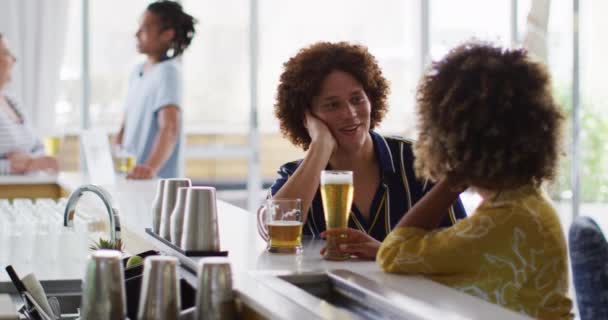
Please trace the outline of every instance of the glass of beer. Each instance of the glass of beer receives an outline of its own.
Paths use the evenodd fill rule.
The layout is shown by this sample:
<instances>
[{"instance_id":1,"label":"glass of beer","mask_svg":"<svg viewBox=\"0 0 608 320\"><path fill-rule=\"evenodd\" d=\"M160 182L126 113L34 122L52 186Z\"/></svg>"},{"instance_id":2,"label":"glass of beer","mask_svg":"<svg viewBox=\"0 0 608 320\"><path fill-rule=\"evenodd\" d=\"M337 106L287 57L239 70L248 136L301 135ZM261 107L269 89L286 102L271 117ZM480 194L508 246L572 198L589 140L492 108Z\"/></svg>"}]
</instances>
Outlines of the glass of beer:
<instances>
[{"instance_id":1,"label":"glass of beer","mask_svg":"<svg viewBox=\"0 0 608 320\"><path fill-rule=\"evenodd\" d=\"M352 205L354 189L353 184L353 171L344 171L322 170L320 179L322 200L327 230L334 229L345 229L348 225L348 221ZM326 250L323 257L327 260L346 260L350 258L350 254L341 252L338 247L340 240L346 236L346 234L341 235L328 235L326 241Z\"/></svg>"},{"instance_id":2,"label":"glass of beer","mask_svg":"<svg viewBox=\"0 0 608 320\"><path fill-rule=\"evenodd\" d=\"M43 140L43 144L45 152L46 155L54 157L57 157L59 154L61 143L62 138L59 136L45 136Z\"/></svg>"},{"instance_id":3,"label":"glass of beer","mask_svg":"<svg viewBox=\"0 0 608 320\"><path fill-rule=\"evenodd\" d=\"M134 169L136 165L136 157L132 154L124 149L120 149L115 153L114 158L115 170L121 174L126 175Z\"/></svg>"},{"instance_id":4,"label":"glass of beer","mask_svg":"<svg viewBox=\"0 0 608 320\"><path fill-rule=\"evenodd\" d=\"M302 250L302 207L300 199L269 199L258 212L258 230L263 239L268 242L267 251L275 253L300 253Z\"/></svg>"}]
</instances>

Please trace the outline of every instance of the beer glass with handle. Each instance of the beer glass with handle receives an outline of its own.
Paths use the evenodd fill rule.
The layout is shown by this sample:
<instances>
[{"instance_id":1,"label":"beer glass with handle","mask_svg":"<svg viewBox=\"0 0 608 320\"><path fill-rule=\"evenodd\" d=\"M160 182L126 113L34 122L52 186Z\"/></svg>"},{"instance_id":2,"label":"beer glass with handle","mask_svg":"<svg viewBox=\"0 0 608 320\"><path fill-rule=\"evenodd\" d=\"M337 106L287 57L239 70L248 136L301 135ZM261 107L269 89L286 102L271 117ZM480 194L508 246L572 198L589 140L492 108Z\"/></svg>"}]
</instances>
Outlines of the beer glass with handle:
<instances>
[{"instance_id":1,"label":"beer glass with handle","mask_svg":"<svg viewBox=\"0 0 608 320\"><path fill-rule=\"evenodd\" d=\"M322 170L320 179L322 200L327 230L334 229L342 229L347 228L353 199L354 188L353 185L353 171ZM338 247L341 237L347 236L345 235L328 235L326 241L326 250L323 257L327 260L346 260L350 258L350 254L341 252Z\"/></svg>"},{"instance_id":2,"label":"beer glass with handle","mask_svg":"<svg viewBox=\"0 0 608 320\"><path fill-rule=\"evenodd\" d=\"M262 208L258 212L258 230L263 239L268 242L267 251L275 253L300 253L302 250L302 207L300 199L268 199Z\"/></svg>"}]
</instances>

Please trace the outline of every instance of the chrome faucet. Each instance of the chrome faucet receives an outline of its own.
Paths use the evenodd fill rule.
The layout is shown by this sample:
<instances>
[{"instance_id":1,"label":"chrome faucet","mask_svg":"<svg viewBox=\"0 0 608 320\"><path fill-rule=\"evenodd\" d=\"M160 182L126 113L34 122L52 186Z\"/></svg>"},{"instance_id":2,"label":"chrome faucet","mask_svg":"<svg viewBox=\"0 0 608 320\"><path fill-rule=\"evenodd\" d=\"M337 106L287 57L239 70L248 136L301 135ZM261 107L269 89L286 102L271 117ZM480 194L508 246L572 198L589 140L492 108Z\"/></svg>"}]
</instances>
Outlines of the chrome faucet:
<instances>
[{"instance_id":1,"label":"chrome faucet","mask_svg":"<svg viewBox=\"0 0 608 320\"><path fill-rule=\"evenodd\" d=\"M121 227L117 209L112 206L112 200L108 192L99 186L95 185L83 185L75 190L69 197L64 213L64 226L68 227L72 227L74 223L75 209L77 203L84 193L88 191L98 195L104 204L108 212L110 225L111 242L114 244L121 240Z\"/></svg>"}]
</instances>

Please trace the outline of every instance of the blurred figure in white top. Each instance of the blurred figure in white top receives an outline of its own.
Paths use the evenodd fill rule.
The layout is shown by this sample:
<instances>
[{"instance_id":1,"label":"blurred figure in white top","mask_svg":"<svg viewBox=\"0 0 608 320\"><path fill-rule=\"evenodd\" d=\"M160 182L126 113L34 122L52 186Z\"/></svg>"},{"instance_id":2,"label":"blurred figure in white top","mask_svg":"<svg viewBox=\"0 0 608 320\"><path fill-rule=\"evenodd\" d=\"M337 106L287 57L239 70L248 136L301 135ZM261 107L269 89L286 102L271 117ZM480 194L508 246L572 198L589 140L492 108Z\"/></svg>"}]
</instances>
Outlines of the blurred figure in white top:
<instances>
[{"instance_id":1,"label":"blurred figure in white top","mask_svg":"<svg viewBox=\"0 0 608 320\"><path fill-rule=\"evenodd\" d=\"M35 136L23 115L15 100L5 95L3 91L4 88L11 78L12 69L17 60L10 50L8 44L7 38L0 33L0 174L26 174L38 171L49 171L54 172L58 171L58 163L56 158L44 155L44 148L39 138Z\"/></svg>"}]
</instances>

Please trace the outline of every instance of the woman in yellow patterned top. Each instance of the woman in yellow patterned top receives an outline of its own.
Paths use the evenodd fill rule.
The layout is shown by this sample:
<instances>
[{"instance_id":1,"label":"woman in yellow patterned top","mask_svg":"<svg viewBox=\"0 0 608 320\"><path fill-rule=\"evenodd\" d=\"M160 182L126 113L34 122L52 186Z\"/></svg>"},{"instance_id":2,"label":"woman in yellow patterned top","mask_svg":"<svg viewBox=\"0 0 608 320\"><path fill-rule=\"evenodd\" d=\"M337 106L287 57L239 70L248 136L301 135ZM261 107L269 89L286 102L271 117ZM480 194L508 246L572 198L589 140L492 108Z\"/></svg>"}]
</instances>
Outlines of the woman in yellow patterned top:
<instances>
[{"instance_id":1,"label":"woman in yellow patterned top","mask_svg":"<svg viewBox=\"0 0 608 320\"><path fill-rule=\"evenodd\" d=\"M542 65L531 61L524 50L506 50L488 44L471 42L456 48L440 61L434 63L419 85L417 99L417 110L419 118L419 136L415 147L417 175L439 181L433 189L406 214L381 245L376 259L383 270L395 273L421 274L433 280L532 317L543 319L572 319L571 302L567 296L568 284L567 250L560 223L555 210L541 188L541 183L554 177L560 150L560 134L563 117L552 96L548 73ZM442 218L443 213L468 185L480 194L484 200L471 216L445 229L433 230Z\"/></svg>"}]
</instances>

